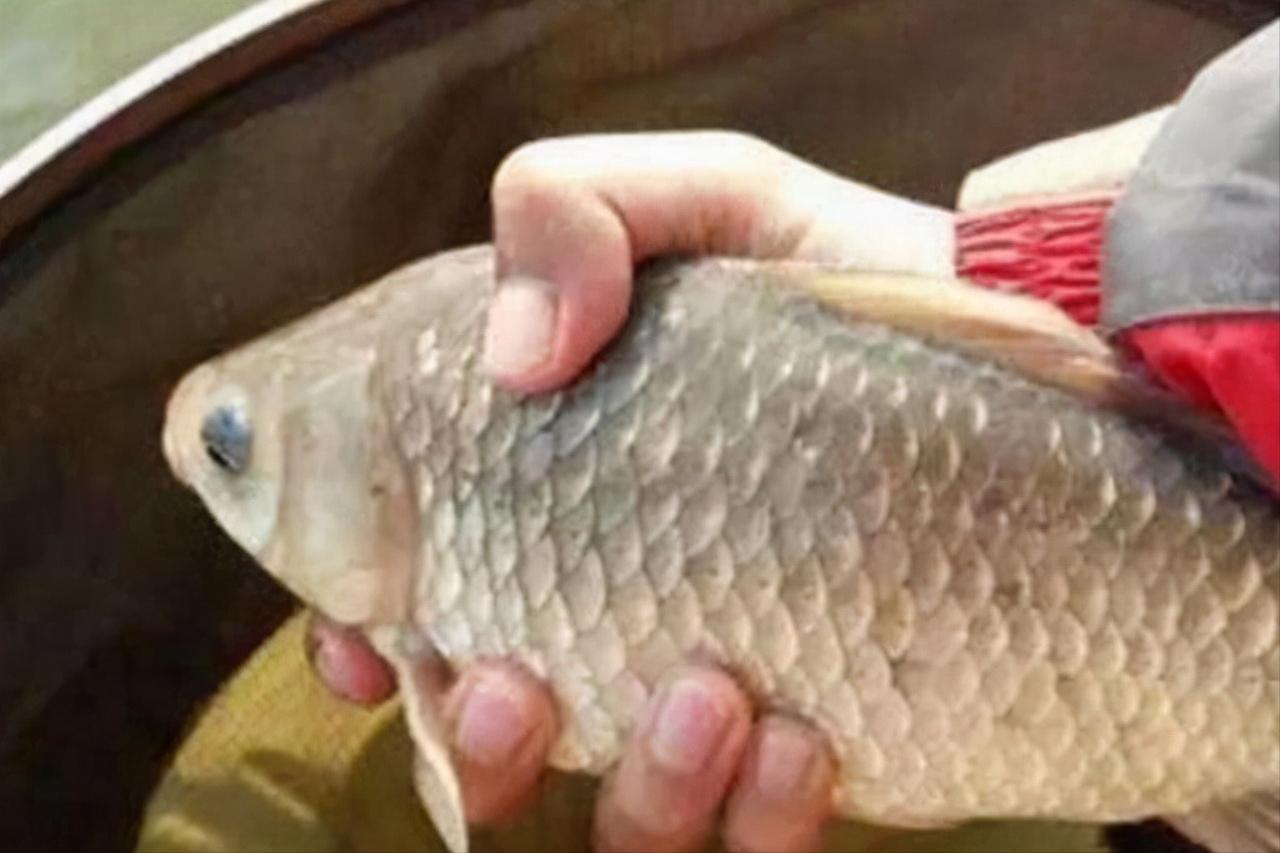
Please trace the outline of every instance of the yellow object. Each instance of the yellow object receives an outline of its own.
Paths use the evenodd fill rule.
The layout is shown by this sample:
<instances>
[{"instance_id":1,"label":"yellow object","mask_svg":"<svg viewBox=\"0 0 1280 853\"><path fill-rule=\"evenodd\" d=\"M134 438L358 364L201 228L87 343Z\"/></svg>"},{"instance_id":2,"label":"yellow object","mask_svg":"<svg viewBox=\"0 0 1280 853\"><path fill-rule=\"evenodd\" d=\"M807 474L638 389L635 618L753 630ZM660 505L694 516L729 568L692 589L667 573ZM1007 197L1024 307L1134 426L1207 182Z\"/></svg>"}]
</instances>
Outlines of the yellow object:
<instances>
[{"instance_id":1,"label":"yellow object","mask_svg":"<svg viewBox=\"0 0 1280 853\"><path fill-rule=\"evenodd\" d=\"M227 684L199 719L154 794L146 812L138 844L139 853L211 853L215 851L304 851L311 853L444 850L415 799L410 780L412 747L396 701L372 711L355 708L333 698L313 676L304 654L305 618L300 614L290 619ZM843 823L829 834L827 850L851 853L989 853L1063 853L1105 851L1097 828L1067 825L991 823L938 832L896 832ZM472 849L496 853L586 850L595 780L549 773L536 807L511 826L477 834Z\"/></svg>"}]
</instances>

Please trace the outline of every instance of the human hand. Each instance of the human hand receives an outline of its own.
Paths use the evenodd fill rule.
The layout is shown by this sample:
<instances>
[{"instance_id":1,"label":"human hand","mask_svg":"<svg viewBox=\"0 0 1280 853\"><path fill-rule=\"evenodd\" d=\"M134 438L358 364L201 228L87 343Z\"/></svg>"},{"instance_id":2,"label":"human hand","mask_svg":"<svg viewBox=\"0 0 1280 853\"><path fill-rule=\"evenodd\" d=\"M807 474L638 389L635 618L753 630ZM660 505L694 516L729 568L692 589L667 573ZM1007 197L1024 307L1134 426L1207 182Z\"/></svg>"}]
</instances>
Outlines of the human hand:
<instances>
[{"instance_id":1,"label":"human hand","mask_svg":"<svg viewBox=\"0 0 1280 853\"><path fill-rule=\"evenodd\" d=\"M877 271L945 275L952 270L951 214L848 182L752 137L718 132L575 137L533 143L516 151L497 169L492 194L500 286L489 316L486 362L498 381L517 392L541 392L570 382L619 330L629 309L634 265L649 257L674 253L820 261ZM829 809L834 768L819 735L799 721L771 714L755 721L748 699L732 680L718 670L698 668L672 673L606 781L595 810L595 844L599 850L694 850L711 831L724 803L724 837L734 850L802 851L817 847ZM530 798L556 732L554 705L545 687L511 663L488 662L462 672L443 700L470 822L491 823L514 814ZM361 704L382 701L395 689L389 669L357 635L317 619L312 632L315 665L322 679L338 694Z\"/></svg>"},{"instance_id":2,"label":"human hand","mask_svg":"<svg viewBox=\"0 0 1280 853\"><path fill-rule=\"evenodd\" d=\"M835 767L823 741L808 725L778 714L755 720L747 697L729 677L714 668L688 667L671 674L646 710L618 765L607 777L595 807L593 848L602 853L633 851L690 851L700 849L724 807L723 835L730 850L784 852L817 850L830 809ZM445 693L442 705L469 823L489 826L514 817L533 797L557 729L553 701L546 687L518 666L504 661L487 661L465 669ZM310 629L313 662L322 680L338 695L357 704L375 704L389 698L395 687L388 666L354 633L316 616Z\"/></svg>"},{"instance_id":3,"label":"human hand","mask_svg":"<svg viewBox=\"0 0 1280 853\"><path fill-rule=\"evenodd\" d=\"M619 330L628 312L634 265L648 258L667 254L711 255L827 262L864 270L947 276L953 271L953 225L950 212L893 196L836 176L756 138L728 132L685 132L575 137L534 142L513 152L498 169L493 183L494 241L498 255L500 288L491 309L486 344L487 364L498 381L516 391L547 391L571 381Z\"/></svg>"}]
</instances>

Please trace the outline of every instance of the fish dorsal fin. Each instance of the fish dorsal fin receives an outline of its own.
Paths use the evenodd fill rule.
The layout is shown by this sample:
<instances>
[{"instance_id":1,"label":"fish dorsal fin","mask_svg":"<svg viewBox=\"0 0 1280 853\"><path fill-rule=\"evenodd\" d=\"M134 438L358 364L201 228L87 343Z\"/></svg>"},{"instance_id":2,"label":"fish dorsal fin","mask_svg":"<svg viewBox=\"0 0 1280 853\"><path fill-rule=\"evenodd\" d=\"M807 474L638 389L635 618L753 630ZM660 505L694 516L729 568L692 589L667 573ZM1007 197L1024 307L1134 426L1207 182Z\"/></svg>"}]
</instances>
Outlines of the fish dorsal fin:
<instances>
[{"instance_id":1,"label":"fish dorsal fin","mask_svg":"<svg viewBox=\"0 0 1280 853\"><path fill-rule=\"evenodd\" d=\"M1238 800L1210 805L1190 813L1165 818L1173 827L1193 841L1217 853L1280 853L1280 791L1273 790L1254 793Z\"/></svg>"},{"instance_id":2,"label":"fish dorsal fin","mask_svg":"<svg viewBox=\"0 0 1280 853\"><path fill-rule=\"evenodd\" d=\"M876 323L1012 367L1034 380L1099 400L1107 400L1125 374L1113 352L1100 338L1050 303L1029 297L989 290L960 280L906 275L833 272L795 276L795 286L850 320Z\"/></svg>"},{"instance_id":3,"label":"fish dorsal fin","mask_svg":"<svg viewBox=\"0 0 1280 853\"><path fill-rule=\"evenodd\" d=\"M1035 382L1057 388L1096 405L1177 427L1223 446L1237 446L1237 436L1224 418L1193 408L1126 368L1114 350L1094 332L1078 323L1056 306L1038 298L986 289L960 279L815 269L799 264L784 275L785 285L814 299L847 320L874 323L1005 366ZM1247 464L1248 474L1273 485L1252 462Z\"/></svg>"}]
</instances>

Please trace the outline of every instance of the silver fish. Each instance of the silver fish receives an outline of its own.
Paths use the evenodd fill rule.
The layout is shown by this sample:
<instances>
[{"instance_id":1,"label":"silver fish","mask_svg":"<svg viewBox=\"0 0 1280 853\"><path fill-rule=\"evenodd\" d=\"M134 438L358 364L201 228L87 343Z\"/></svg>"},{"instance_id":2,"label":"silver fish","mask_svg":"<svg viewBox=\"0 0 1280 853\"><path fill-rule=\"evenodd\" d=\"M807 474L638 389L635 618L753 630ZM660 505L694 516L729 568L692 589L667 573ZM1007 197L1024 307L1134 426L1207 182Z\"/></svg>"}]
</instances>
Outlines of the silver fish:
<instances>
[{"instance_id":1,"label":"silver fish","mask_svg":"<svg viewBox=\"0 0 1280 853\"><path fill-rule=\"evenodd\" d=\"M421 789L438 828L455 851L468 845L458 787L429 689L410 662L432 653L459 667L481 656L513 656L550 684L564 729L552 752L555 767L598 774L610 768L660 676L692 654L724 664L761 704L803 716L825 733L838 760L837 813L873 823L925 827L995 816L1104 822L1168 815L1195 837L1280 850L1280 502L1230 462L1207 432L1125 411L1104 346L1048 308L952 282L894 281L793 265L717 260L662 264L640 275L631 321L589 373L564 392L525 398L492 385L479 362L484 316L494 277L492 250L482 247L443 254L405 269L299 322L193 370L172 395L163 440L169 463L234 539L304 601L339 621L362 626L399 671L415 739L425 758Z\"/></svg>"}]
</instances>

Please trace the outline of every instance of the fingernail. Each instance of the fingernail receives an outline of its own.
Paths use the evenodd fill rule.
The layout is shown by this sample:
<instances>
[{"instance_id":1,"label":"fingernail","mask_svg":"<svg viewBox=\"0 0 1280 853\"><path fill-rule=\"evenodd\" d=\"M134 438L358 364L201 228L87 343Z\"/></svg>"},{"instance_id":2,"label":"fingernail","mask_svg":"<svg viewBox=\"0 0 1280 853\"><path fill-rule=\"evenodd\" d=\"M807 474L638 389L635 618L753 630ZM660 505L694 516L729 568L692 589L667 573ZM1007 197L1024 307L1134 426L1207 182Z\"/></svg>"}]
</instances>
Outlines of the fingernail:
<instances>
[{"instance_id":1,"label":"fingernail","mask_svg":"<svg viewBox=\"0 0 1280 853\"><path fill-rule=\"evenodd\" d=\"M761 735L757 766L756 788L763 797L776 802L790 802L807 797L817 784L819 769L817 752L810 740L800 733L786 727L771 725L765 727Z\"/></svg>"},{"instance_id":2,"label":"fingernail","mask_svg":"<svg viewBox=\"0 0 1280 853\"><path fill-rule=\"evenodd\" d=\"M485 342L485 359L489 370L499 374L520 373L544 363L550 356L555 331L556 303L553 287L547 282L529 277L516 277L503 282L499 287L490 310Z\"/></svg>"},{"instance_id":3,"label":"fingernail","mask_svg":"<svg viewBox=\"0 0 1280 853\"><path fill-rule=\"evenodd\" d=\"M648 740L648 748L651 758L661 769L673 775L687 776L702 770L712 758L729 722L728 712L710 691L694 678L685 677L673 682L662 694Z\"/></svg>"},{"instance_id":4,"label":"fingernail","mask_svg":"<svg viewBox=\"0 0 1280 853\"><path fill-rule=\"evenodd\" d=\"M358 698L352 688L347 670L332 644L316 637L309 651L313 666L326 686L340 697L355 702Z\"/></svg>"},{"instance_id":5,"label":"fingernail","mask_svg":"<svg viewBox=\"0 0 1280 853\"><path fill-rule=\"evenodd\" d=\"M518 750L529 734L524 719L509 691L492 679L482 679L470 687L464 698L455 736L457 748L470 760L485 767L498 767L510 764L516 757Z\"/></svg>"}]
</instances>

